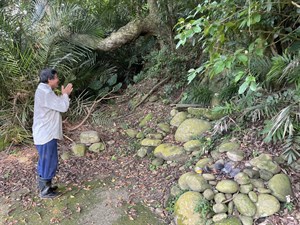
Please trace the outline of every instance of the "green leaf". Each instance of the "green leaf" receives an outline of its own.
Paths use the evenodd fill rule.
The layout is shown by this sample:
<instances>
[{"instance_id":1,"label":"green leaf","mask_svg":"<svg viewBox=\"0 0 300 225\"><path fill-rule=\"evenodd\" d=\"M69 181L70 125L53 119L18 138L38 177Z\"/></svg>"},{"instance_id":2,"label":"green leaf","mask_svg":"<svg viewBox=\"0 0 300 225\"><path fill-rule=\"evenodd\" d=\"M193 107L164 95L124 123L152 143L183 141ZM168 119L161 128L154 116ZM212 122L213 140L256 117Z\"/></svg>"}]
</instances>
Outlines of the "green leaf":
<instances>
[{"instance_id":1,"label":"green leaf","mask_svg":"<svg viewBox=\"0 0 300 225\"><path fill-rule=\"evenodd\" d=\"M98 90L102 88L103 84L103 83L98 80L96 80L95 82L94 80L91 84L90 82L89 88L91 88L93 90Z\"/></svg>"},{"instance_id":2,"label":"green leaf","mask_svg":"<svg viewBox=\"0 0 300 225\"><path fill-rule=\"evenodd\" d=\"M239 89L238 93L241 94L243 94L249 86L250 85L246 82L244 82L239 88Z\"/></svg>"},{"instance_id":3,"label":"green leaf","mask_svg":"<svg viewBox=\"0 0 300 225\"><path fill-rule=\"evenodd\" d=\"M240 71L236 74L235 79L236 84L244 75L246 73L244 71Z\"/></svg>"},{"instance_id":4,"label":"green leaf","mask_svg":"<svg viewBox=\"0 0 300 225\"><path fill-rule=\"evenodd\" d=\"M253 21L256 23L260 22L261 18L261 15L257 13L254 13L253 16ZM254 24L254 23L253 22L253 24Z\"/></svg>"},{"instance_id":5,"label":"green leaf","mask_svg":"<svg viewBox=\"0 0 300 225\"><path fill-rule=\"evenodd\" d=\"M118 76L117 75L116 73L115 75L114 75L111 77L110 78L107 82L107 84L109 84L111 86L115 85L117 81Z\"/></svg>"},{"instance_id":6,"label":"green leaf","mask_svg":"<svg viewBox=\"0 0 300 225\"><path fill-rule=\"evenodd\" d=\"M224 62L223 61L219 61L215 63L213 67L214 71L215 74L219 74L220 73L224 70L225 66Z\"/></svg>"},{"instance_id":7,"label":"green leaf","mask_svg":"<svg viewBox=\"0 0 300 225\"><path fill-rule=\"evenodd\" d=\"M244 54L239 54L237 57L239 61L243 63L244 64L246 64L248 60L248 56Z\"/></svg>"},{"instance_id":8,"label":"green leaf","mask_svg":"<svg viewBox=\"0 0 300 225\"><path fill-rule=\"evenodd\" d=\"M257 86L256 82L251 82L250 87L251 90L255 92L257 90Z\"/></svg>"}]
</instances>

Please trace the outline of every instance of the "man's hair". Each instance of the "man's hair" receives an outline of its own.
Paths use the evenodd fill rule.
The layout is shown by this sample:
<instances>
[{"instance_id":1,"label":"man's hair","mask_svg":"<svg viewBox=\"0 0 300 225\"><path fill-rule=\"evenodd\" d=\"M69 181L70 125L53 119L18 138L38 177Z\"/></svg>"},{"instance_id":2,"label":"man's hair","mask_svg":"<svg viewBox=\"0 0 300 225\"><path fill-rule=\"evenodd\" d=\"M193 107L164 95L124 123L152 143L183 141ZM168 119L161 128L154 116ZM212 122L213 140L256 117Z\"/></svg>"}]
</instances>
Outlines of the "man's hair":
<instances>
[{"instance_id":1,"label":"man's hair","mask_svg":"<svg viewBox=\"0 0 300 225\"><path fill-rule=\"evenodd\" d=\"M40 82L43 83L48 83L48 80L51 80L55 78L55 74L57 74L57 71L55 69L47 68L45 69L43 69L40 73L39 78L40 76Z\"/></svg>"}]
</instances>

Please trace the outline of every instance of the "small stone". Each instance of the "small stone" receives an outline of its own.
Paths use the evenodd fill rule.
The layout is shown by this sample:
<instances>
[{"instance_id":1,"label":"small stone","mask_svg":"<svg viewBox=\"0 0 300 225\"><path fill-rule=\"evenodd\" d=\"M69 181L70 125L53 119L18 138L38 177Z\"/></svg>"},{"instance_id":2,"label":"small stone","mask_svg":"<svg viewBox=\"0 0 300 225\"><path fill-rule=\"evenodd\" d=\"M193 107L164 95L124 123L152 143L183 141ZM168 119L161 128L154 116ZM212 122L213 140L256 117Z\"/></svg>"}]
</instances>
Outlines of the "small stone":
<instances>
[{"instance_id":1,"label":"small stone","mask_svg":"<svg viewBox=\"0 0 300 225\"><path fill-rule=\"evenodd\" d=\"M155 166L159 166L163 165L164 161L162 158L154 158L156 159L152 160L151 164Z\"/></svg>"},{"instance_id":2,"label":"small stone","mask_svg":"<svg viewBox=\"0 0 300 225\"><path fill-rule=\"evenodd\" d=\"M185 112L179 112L171 119L170 123L172 127L173 126L178 127L185 119L186 121L187 115L187 113Z\"/></svg>"},{"instance_id":3,"label":"small stone","mask_svg":"<svg viewBox=\"0 0 300 225\"><path fill-rule=\"evenodd\" d=\"M175 197L180 195L182 192L180 188L176 185L174 185L173 187L172 185L170 192L171 196Z\"/></svg>"},{"instance_id":4,"label":"small stone","mask_svg":"<svg viewBox=\"0 0 300 225\"><path fill-rule=\"evenodd\" d=\"M264 183L262 179L250 179L251 185L252 183L254 187L257 188L264 188Z\"/></svg>"},{"instance_id":5,"label":"small stone","mask_svg":"<svg viewBox=\"0 0 300 225\"><path fill-rule=\"evenodd\" d=\"M228 204L228 215L232 215L233 213L234 205L233 201L230 201Z\"/></svg>"},{"instance_id":6,"label":"small stone","mask_svg":"<svg viewBox=\"0 0 300 225\"><path fill-rule=\"evenodd\" d=\"M226 200L226 198L224 194L222 193L217 193L214 197L214 201L217 203L221 203Z\"/></svg>"},{"instance_id":7,"label":"small stone","mask_svg":"<svg viewBox=\"0 0 300 225\"><path fill-rule=\"evenodd\" d=\"M139 139L144 139L145 138L145 134L143 132L139 132L136 134L136 138Z\"/></svg>"},{"instance_id":8,"label":"small stone","mask_svg":"<svg viewBox=\"0 0 300 225\"><path fill-rule=\"evenodd\" d=\"M141 147L137 152L137 156L141 157L139 158L144 158L147 154L148 149L145 147Z\"/></svg>"},{"instance_id":9,"label":"small stone","mask_svg":"<svg viewBox=\"0 0 300 225\"><path fill-rule=\"evenodd\" d=\"M141 145L144 146L153 146L155 147L160 145L162 141L160 140L155 139L151 139L145 138L147 139L143 139L141 142Z\"/></svg>"},{"instance_id":10,"label":"small stone","mask_svg":"<svg viewBox=\"0 0 300 225\"><path fill-rule=\"evenodd\" d=\"M61 157L62 160L68 160L70 157L68 152L63 152L60 157Z\"/></svg>"},{"instance_id":11,"label":"small stone","mask_svg":"<svg viewBox=\"0 0 300 225\"><path fill-rule=\"evenodd\" d=\"M214 215L212 219L214 221L212 222L217 222L227 218L227 214L225 213L222 213Z\"/></svg>"},{"instance_id":12,"label":"small stone","mask_svg":"<svg viewBox=\"0 0 300 225\"><path fill-rule=\"evenodd\" d=\"M253 185L251 184L244 184L246 185L241 185L240 188L240 192L244 194L248 194L249 192L253 190Z\"/></svg>"},{"instance_id":13,"label":"small stone","mask_svg":"<svg viewBox=\"0 0 300 225\"><path fill-rule=\"evenodd\" d=\"M105 145L102 143L96 143L92 144L89 148L89 152L90 151L98 153L101 151L103 151L105 149Z\"/></svg>"},{"instance_id":14,"label":"small stone","mask_svg":"<svg viewBox=\"0 0 300 225\"><path fill-rule=\"evenodd\" d=\"M217 190L224 193L235 193L239 190L239 186L238 185L235 181L229 180L223 180L219 182L218 183L216 187Z\"/></svg>"},{"instance_id":15,"label":"small stone","mask_svg":"<svg viewBox=\"0 0 300 225\"><path fill-rule=\"evenodd\" d=\"M244 169L243 172L247 174L250 178L259 178L259 176L260 176L258 171L248 168Z\"/></svg>"},{"instance_id":16,"label":"small stone","mask_svg":"<svg viewBox=\"0 0 300 225\"><path fill-rule=\"evenodd\" d=\"M253 218L251 217L240 215L239 217L243 225L253 225Z\"/></svg>"},{"instance_id":17,"label":"small stone","mask_svg":"<svg viewBox=\"0 0 300 225\"><path fill-rule=\"evenodd\" d=\"M187 142L183 145L183 146L186 151L190 152L195 151L200 149L201 143L199 140L191 140Z\"/></svg>"},{"instance_id":18,"label":"small stone","mask_svg":"<svg viewBox=\"0 0 300 225\"><path fill-rule=\"evenodd\" d=\"M203 176L205 180L210 181L217 179L215 177L215 175L211 174L204 173L204 174L201 175Z\"/></svg>"},{"instance_id":19,"label":"small stone","mask_svg":"<svg viewBox=\"0 0 300 225\"><path fill-rule=\"evenodd\" d=\"M80 143L85 144L89 144L96 143L100 141L99 135L97 131L85 131L80 134Z\"/></svg>"},{"instance_id":20,"label":"small stone","mask_svg":"<svg viewBox=\"0 0 300 225\"><path fill-rule=\"evenodd\" d=\"M271 172L264 169L260 170L259 169L260 178L261 178L266 181L270 180L273 176L273 172L272 174Z\"/></svg>"},{"instance_id":21,"label":"small stone","mask_svg":"<svg viewBox=\"0 0 300 225\"><path fill-rule=\"evenodd\" d=\"M217 185L217 181L208 181L209 184L213 186L216 186Z\"/></svg>"},{"instance_id":22,"label":"small stone","mask_svg":"<svg viewBox=\"0 0 300 225\"><path fill-rule=\"evenodd\" d=\"M213 207L213 211L216 213L226 213L228 209L226 205L222 203L216 203L218 204L214 204Z\"/></svg>"},{"instance_id":23,"label":"small stone","mask_svg":"<svg viewBox=\"0 0 300 225\"><path fill-rule=\"evenodd\" d=\"M139 131L137 131L133 129L129 129L125 130L125 132L129 137L134 138L135 138L138 132Z\"/></svg>"},{"instance_id":24,"label":"small stone","mask_svg":"<svg viewBox=\"0 0 300 225\"><path fill-rule=\"evenodd\" d=\"M153 116L153 115L154 114L150 113L148 114L140 121L139 126L141 127L145 127L148 122L152 120Z\"/></svg>"},{"instance_id":25,"label":"small stone","mask_svg":"<svg viewBox=\"0 0 300 225\"><path fill-rule=\"evenodd\" d=\"M233 151L229 151L226 153L228 158L233 161L241 161L243 160L245 155L243 151L237 150L231 150Z\"/></svg>"},{"instance_id":26,"label":"small stone","mask_svg":"<svg viewBox=\"0 0 300 225\"><path fill-rule=\"evenodd\" d=\"M174 109L173 108L170 112L170 114L173 118L178 112L178 110Z\"/></svg>"},{"instance_id":27,"label":"small stone","mask_svg":"<svg viewBox=\"0 0 300 225\"><path fill-rule=\"evenodd\" d=\"M157 125L159 129L166 133L169 133L170 131L170 125L166 123L160 123Z\"/></svg>"},{"instance_id":28,"label":"small stone","mask_svg":"<svg viewBox=\"0 0 300 225\"><path fill-rule=\"evenodd\" d=\"M256 201L257 203L257 198L258 198L257 194L253 191L250 191L248 194L249 197L251 201L255 203Z\"/></svg>"},{"instance_id":29,"label":"small stone","mask_svg":"<svg viewBox=\"0 0 300 225\"><path fill-rule=\"evenodd\" d=\"M238 173L237 175L235 175L234 179L238 184L242 185L249 184L250 182L250 180L247 174L242 172Z\"/></svg>"},{"instance_id":30,"label":"small stone","mask_svg":"<svg viewBox=\"0 0 300 225\"><path fill-rule=\"evenodd\" d=\"M149 133L151 134L147 134L146 137L150 139L162 140L163 139L163 135L160 133Z\"/></svg>"},{"instance_id":31,"label":"small stone","mask_svg":"<svg viewBox=\"0 0 300 225\"><path fill-rule=\"evenodd\" d=\"M219 146L218 151L222 153L222 152L233 151L238 150L240 146L240 144L235 142L225 142L227 143L223 143Z\"/></svg>"},{"instance_id":32,"label":"small stone","mask_svg":"<svg viewBox=\"0 0 300 225\"><path fill-rule=\"evenodd\" d=\"M229 217L231 218L227 218L222 220L215 223L214 225L242 225L241 221L237 218L235 217Z\"/></svg>"},{"instance_id":33,"label":"small stone","mask_svg":"<svg viewBox=\"0 0 300 225\"><path fill-rule=\"evenodd\" d=\"M206 189L203 193L204 198L208 200L210 200L214 199L214 192L210 189Z\"/></svg>"},{"instance_id":34,"label":"small stone","mask_svg":"<svg viewBox=\"0 0 300 225\"><path fill-rule=\"evenodd\" d=\"M266 188L257 188L257 191L262 194L267 194L271 193L271 190Z\"/></svg>"},{"instance_id":35,"label":"small stone","mask_svg":"<svg viewBox=\"0 0 300 225\"><path fill-rule=\"evenodd\" d=\"M232 198L234 196L231 194L226 193L225 195L226 199L227 200Z\"/></svg>"},{"instance_id":36,"label":"small stone","mask_svg":"<svg viewBox=\"0 0 300 225\"><path fill-rule=\"evenodd\" d=\"M247 216L251 217L255 215L256 209L256 207L254 203L249 199L248 195L242 194L237 194L234 198L233 200L234 204L241 215Z\"/></svg>"},{"instance_id":37,"label":"small stone","mask_svg":"<svg viewBox=\"0 0 300 225\"><path fill-rule=\"evenodd\" d=\"M75 144L72 146L72 150L75 156L81 157L85 155L86 147L84 144Z\"/></svg>"}]
</instances>

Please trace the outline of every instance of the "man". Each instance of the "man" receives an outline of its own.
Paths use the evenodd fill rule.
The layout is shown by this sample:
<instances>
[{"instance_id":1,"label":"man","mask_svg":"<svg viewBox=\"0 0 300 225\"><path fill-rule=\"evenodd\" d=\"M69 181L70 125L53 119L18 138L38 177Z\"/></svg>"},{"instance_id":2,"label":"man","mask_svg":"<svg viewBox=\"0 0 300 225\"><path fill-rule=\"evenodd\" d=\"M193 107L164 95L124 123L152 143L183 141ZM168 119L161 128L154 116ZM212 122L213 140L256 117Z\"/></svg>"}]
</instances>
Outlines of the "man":
<instances>
[{"instance_id":1,"label":"man","mask_svg":"<svg viewBox=\"0 0 300 225\"><path fill-rule=\"evenodd\" d=\"M39 158L37 166L38 180L38 184L41 198L53 198L59 195L56 191L57 187L52 187L52 178L55 176L58 165L58 159L57 140L62 139L63 138L62 131L62 120L61 113L66 112L69 107L69 96L73 89L72 84L69 83L66 87L62 86L61 89L62 96L57 96L52 89L58 88L59 81L56 70L47 68L41 71L40 74L40 82L35 93L34 103L33 132L33 139L39 154Z\"/></svg>"}]
</instances>

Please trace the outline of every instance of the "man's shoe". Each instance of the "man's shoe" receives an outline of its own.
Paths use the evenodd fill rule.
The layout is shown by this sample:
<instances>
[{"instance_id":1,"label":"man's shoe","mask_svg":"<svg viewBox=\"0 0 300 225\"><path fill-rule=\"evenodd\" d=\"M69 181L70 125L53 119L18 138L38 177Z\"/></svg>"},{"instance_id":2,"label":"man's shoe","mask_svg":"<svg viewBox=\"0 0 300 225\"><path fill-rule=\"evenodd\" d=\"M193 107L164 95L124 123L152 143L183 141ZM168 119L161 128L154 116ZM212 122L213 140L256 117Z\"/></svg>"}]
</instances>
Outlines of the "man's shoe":
<instances>
[{"instance_id":1,"label":"man's shoe","mask_svg":"<svg viewBox=\"0 0 300 225\"><path fill-rule=\"evenodd\" d=\"M40 193L40 197L43 199L47 199L51 198L52 199L58 197L60 194L57 192L53 191L51 187L45 187Z\"/></svg>"}]
</instances>

